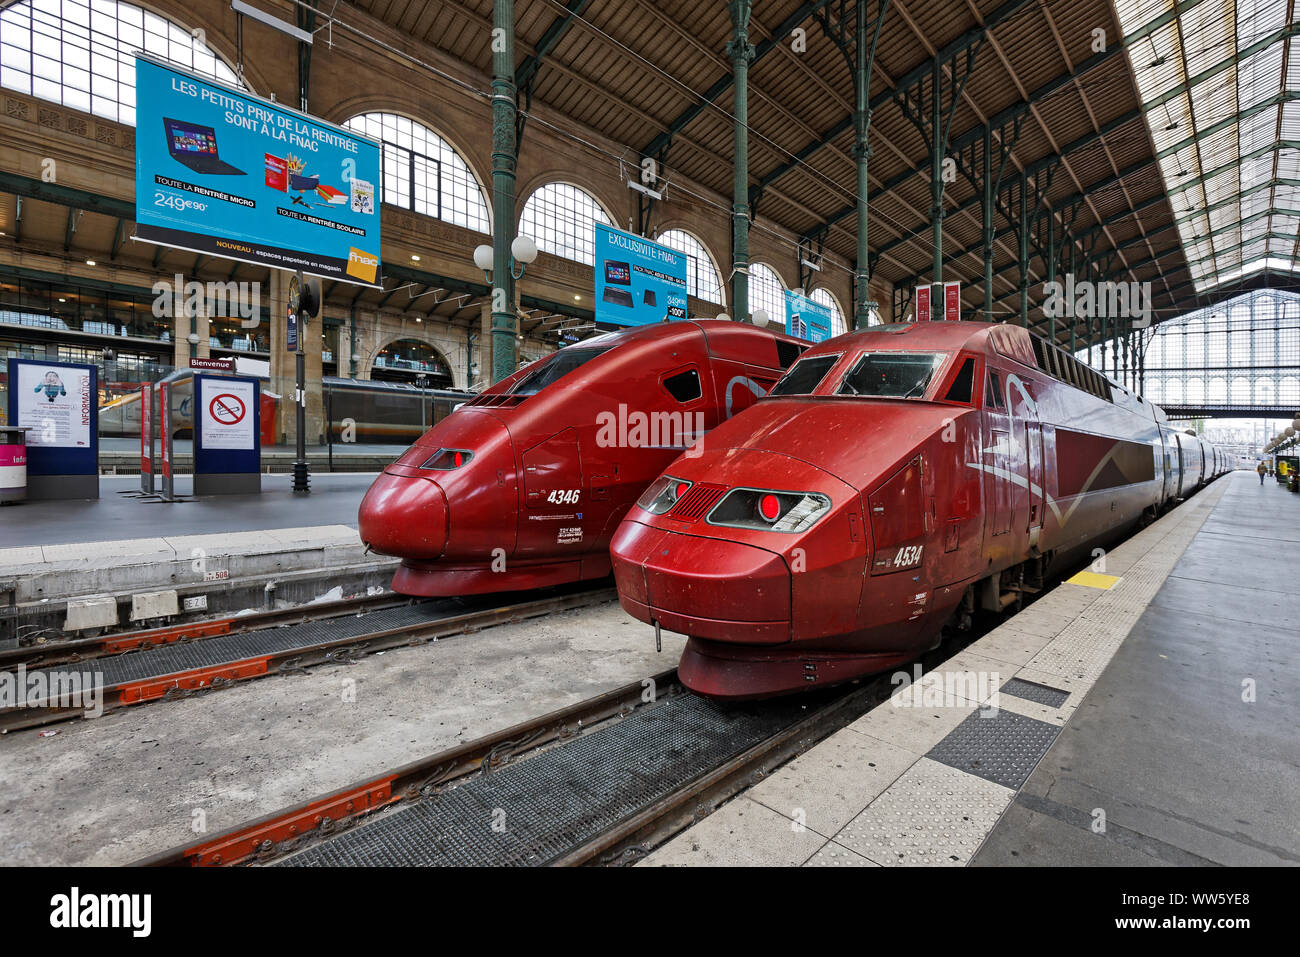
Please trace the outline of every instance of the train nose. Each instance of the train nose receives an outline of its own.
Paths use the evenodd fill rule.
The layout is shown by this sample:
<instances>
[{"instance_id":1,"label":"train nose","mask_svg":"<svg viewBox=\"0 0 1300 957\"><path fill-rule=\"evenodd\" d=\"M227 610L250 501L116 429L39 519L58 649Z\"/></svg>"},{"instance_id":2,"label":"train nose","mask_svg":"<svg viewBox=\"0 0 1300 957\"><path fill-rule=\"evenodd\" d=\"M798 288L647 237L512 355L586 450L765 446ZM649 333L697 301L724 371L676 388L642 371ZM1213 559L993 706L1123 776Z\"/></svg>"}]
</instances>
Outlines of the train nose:
<instances>
[{"instance_id":1,"label":"train nose","mask_svg":"<svg viewBox=\"0 0 1300 957\"><path fill-rule=\"evenodd\" d=\"M405 559L430 560L438 558L446 548L448 537L448 506L444 492L435 481L422 477L393 474L391 470L380 475L364 496L358 516L360 538L372 551Z\"/></svg>"},{"instance_id":2,"label":"train nose","mask_svg":"<svg viewBox=\"0 0 1300 957\"><path fill-rule=\"evenodd\" d=\"M747 642L769 644L790 640L790 572L783 558L774 552L742 543L686 535L625 520L610 545L620 598L625 610L644 621L657 621L668 629L693 636L736 642L738 630Z\"/></svg>"}]
</instances>

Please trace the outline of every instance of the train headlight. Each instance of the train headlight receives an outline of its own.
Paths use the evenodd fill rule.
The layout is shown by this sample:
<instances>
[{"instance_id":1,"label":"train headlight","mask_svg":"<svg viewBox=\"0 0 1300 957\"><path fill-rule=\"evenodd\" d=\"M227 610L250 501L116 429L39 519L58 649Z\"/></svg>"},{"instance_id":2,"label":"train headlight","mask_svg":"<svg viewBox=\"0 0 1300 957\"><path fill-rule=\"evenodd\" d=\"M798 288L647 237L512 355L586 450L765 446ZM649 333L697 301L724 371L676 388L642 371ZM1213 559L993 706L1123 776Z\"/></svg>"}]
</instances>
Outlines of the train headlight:
<instances>
[{"instance_id":1,"label":"train headlight","mask_svg":"<svg viewBox=\"0 0 1300 957\"><path fill-rule=\"evenodd\" d=\"M727 494L707 515L706 522L711 525L758 529L795 533L807 530L829 511L832 503L828 496L813 492L794 492L745 488L737 488Z\"/></svg>"},{"instance_id":2,"label":"train headlight","mask_svg":"<svg viewBox=\"0 0 1300 957\"><path fill-rule=\"evenodd\" d=\"M638 500L637 506L653 514L662 514L670 510L676 503L692 486L692 482L665 475L661 477L649 486Z\"/></svg>"},{"instance_id":3,"label":"train headlight","mask_svg":"<svg viewBox=\"0 0 1300 957\"><path fill-rule=\"evenodd\" d=\"M467 450L453 449L440 449L425 460L419 467L423 469L449 471L457 469L471 461L473 457L473 452Z\"/></svg>"}]
</instances>

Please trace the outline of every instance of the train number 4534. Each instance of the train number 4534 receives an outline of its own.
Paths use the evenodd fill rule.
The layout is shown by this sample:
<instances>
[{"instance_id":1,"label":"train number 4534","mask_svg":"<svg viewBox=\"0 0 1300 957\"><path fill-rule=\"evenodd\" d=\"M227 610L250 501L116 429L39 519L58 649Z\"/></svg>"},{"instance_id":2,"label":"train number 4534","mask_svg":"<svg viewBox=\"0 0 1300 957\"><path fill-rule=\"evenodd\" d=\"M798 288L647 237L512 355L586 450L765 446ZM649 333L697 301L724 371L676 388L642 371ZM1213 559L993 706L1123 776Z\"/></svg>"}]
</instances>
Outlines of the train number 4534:
<instances>
[{"instance_id":1,"label":"train number 4534","mask_svg":"<svg viewBox=\"0 0 1300 957\"><path fill-rule=\"evenodd\" d=\"M894 558L893 563L894 567L900 568L916 564L920 562L923 553L924 545L901 546Z\"/></svg>"}]
</instances>

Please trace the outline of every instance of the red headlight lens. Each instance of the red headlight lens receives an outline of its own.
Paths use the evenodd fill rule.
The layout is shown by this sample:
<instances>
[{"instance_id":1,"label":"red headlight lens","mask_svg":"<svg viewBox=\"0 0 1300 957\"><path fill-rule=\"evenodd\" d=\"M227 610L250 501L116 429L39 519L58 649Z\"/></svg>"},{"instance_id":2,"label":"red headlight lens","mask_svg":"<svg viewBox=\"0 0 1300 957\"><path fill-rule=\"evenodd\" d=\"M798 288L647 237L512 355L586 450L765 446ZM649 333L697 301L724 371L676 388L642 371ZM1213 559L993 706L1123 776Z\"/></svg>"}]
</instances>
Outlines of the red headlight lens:
<instances>
[{"instance_id":1,"label":"red headlight lens","mask_svg":"<svg viewBox=\"0 0 1300 957\"><path fill-rule=\"evenodd\" d=\"M746 488L737 488L729 492L707 515L706 522L712 525L767 530L792 533L801 532L809 528L831 510L832 502L828 496L814 492L793 492Z\"/></svg>"}]
</instances>

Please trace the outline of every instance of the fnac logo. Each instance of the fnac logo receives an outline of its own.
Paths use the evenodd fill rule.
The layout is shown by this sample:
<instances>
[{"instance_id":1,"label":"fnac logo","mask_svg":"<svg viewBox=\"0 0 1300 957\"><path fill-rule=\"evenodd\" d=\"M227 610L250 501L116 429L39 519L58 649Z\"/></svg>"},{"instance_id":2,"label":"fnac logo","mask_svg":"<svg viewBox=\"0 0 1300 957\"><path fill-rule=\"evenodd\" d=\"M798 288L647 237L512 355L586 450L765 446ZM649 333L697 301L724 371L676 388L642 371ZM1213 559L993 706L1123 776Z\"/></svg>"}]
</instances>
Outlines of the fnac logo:
<instances>
[{"instance_id":1,"label":"fnac logo","mask_svg":"<svg viewBox=\"0 0 1300 957\"><path fill-rule=\"evenodd\" d=\"M379 257L350 246L346 273L363 281L371 283L375 281Z\"/></svg>"}]
</instances>

